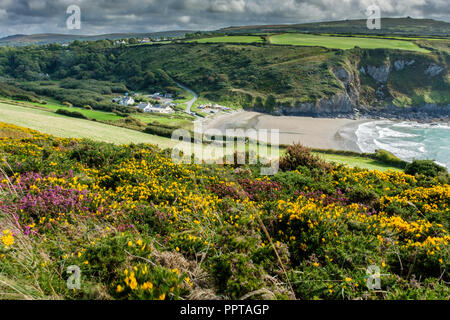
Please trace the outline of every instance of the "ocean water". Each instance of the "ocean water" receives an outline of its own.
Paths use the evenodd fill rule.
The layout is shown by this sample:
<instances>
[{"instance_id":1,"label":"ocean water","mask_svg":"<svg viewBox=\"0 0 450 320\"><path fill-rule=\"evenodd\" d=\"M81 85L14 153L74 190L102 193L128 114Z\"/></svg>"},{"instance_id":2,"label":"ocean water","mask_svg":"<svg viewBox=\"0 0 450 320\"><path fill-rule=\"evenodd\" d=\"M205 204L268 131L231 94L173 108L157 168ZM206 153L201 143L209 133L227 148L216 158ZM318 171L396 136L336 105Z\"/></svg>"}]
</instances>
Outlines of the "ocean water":
<instances>
[{"instance_id":1,"label":"ocean water","mask_svg":"<svg viewBox=\"0 0 450 320\"><path fill-rule=\"evenodd\" d=\"M450 124L441 123L433 124L427 124L407 121L399 122L385 120L364 123L359 126L356 132L357 144L362 151L371 153L378 149L383 149L392 153L402 159L408 161L415 159L430 159L450 169Z\"/></svg>"}]
</instances>

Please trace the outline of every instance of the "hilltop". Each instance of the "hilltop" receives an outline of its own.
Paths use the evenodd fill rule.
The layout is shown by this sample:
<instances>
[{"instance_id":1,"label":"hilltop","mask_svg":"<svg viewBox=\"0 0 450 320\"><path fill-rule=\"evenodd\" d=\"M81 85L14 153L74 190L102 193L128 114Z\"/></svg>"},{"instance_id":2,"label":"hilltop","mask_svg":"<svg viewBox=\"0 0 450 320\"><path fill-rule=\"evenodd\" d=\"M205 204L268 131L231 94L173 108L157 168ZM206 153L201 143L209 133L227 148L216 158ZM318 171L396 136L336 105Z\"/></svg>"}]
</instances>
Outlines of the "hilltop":
<instances>
[{"instance_id":1,"label":"hilltop","mask_svg":"<svg viewBox=\"0 0 450 320\"><path fill-rule=\"evenodd\" d=\"M450 23L431 19L416 19L408 17L406 18L381 18L381 24L382 28L378 30L377 29L371 30L367 28L367 19L352 20L332 21L296 24L270 25L246 26L236 26L220 29L219 32L230 33L266 33L289 32L329 33L344 34L369 34L392 35L438 36L446 36L450 35Z\"/></svg>"},{"instance_id":2,"label":"hilltop","mask_svg":"<svg viewBox=\"0 0 450 320\"><path fill-rule=\"evenodd\" d=\"M55 34L51 33L41 34L34 34L30 35L20 34L8 36L0 39L0 46L16 46L39 45L51 44L52 43L67 44L76 40L82 41L112 40L134 38L174 38L183 37L186 33L192 31L180 30L173 31L158 32L142 33L116 33L96 35L85 35L63 34Z\"/></svg>"}]
</instances>

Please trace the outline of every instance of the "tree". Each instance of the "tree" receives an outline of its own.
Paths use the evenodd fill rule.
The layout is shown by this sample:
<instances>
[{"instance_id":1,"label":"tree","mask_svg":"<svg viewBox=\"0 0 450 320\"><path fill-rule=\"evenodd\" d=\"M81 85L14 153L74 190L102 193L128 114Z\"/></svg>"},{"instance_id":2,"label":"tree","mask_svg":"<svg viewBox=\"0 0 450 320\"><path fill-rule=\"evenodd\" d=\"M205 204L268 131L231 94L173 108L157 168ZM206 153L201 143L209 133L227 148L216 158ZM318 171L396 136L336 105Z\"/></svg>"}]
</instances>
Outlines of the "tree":
<instances>
[{"instance_id":1,"label":"tree","mask_svg":"<svg viewBox=\"0 0 450 320\"><path fill-rule=\"evenodd\" d=\"M273 95L269 95L266 100L265 107L265 109L269 112L270 112L274 110L276 105L276 100L274 96Z\"/></svg>"}]
</instances>

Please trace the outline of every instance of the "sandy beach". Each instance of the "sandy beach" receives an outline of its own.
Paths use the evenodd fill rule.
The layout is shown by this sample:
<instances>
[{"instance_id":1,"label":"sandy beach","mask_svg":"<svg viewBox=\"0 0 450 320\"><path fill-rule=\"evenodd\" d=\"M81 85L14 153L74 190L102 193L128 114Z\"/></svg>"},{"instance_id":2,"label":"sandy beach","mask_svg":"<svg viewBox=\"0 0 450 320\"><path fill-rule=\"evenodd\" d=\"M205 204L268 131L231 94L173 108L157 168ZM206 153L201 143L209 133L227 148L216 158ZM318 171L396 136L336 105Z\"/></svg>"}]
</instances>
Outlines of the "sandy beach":
<instances>
[{"instance_id":1,"label":"sandy beach","mask_svg":"<svg viewBox=\"0 0 450 320\"><path fill-rule=\"evenodd\" d=\"M230 114L226 114L207 119L203 121L203 129L218 129L224 132L228 129L269 129L279 129L280 133L280 144L286 145L299 142L307 146L314 148L343 150L360 151L356 143L356 137L355 132L358 127L364 120L318 118L289 116L275 116L254 112L240 111Z\"/></svg>"}]
</instances>

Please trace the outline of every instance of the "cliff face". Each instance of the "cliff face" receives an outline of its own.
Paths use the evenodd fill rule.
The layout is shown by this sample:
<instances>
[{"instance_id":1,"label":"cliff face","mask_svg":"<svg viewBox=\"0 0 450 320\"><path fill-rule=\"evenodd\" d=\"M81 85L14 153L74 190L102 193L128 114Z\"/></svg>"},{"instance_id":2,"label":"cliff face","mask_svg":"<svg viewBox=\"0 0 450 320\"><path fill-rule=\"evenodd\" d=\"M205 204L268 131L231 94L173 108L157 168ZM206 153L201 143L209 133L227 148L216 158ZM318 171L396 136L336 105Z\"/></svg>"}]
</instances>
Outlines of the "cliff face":
<instances>
[{"instance_id":1,"label":"cliff face","mask_svg":"<svg viewBox=\"0 0 450 320\"><path fill-rule=\"evenodd\" d=\"M446 119L450 118L450 103L448 103L448 95L450 91L448 79L448 69L444 59L434 60L411 54L405 57L387 56L375 63L363 57L348 59L345 63L332 68L332 73L342 88L338 93L328 98L323 98L314 103L301 103L286 107L280 107L279 113L286 115L303 115L323 117L331 116L336 117L356 117L365 116L375 118L392 118L424 120L437 118Z\"/></svg>"}]
</instances>

